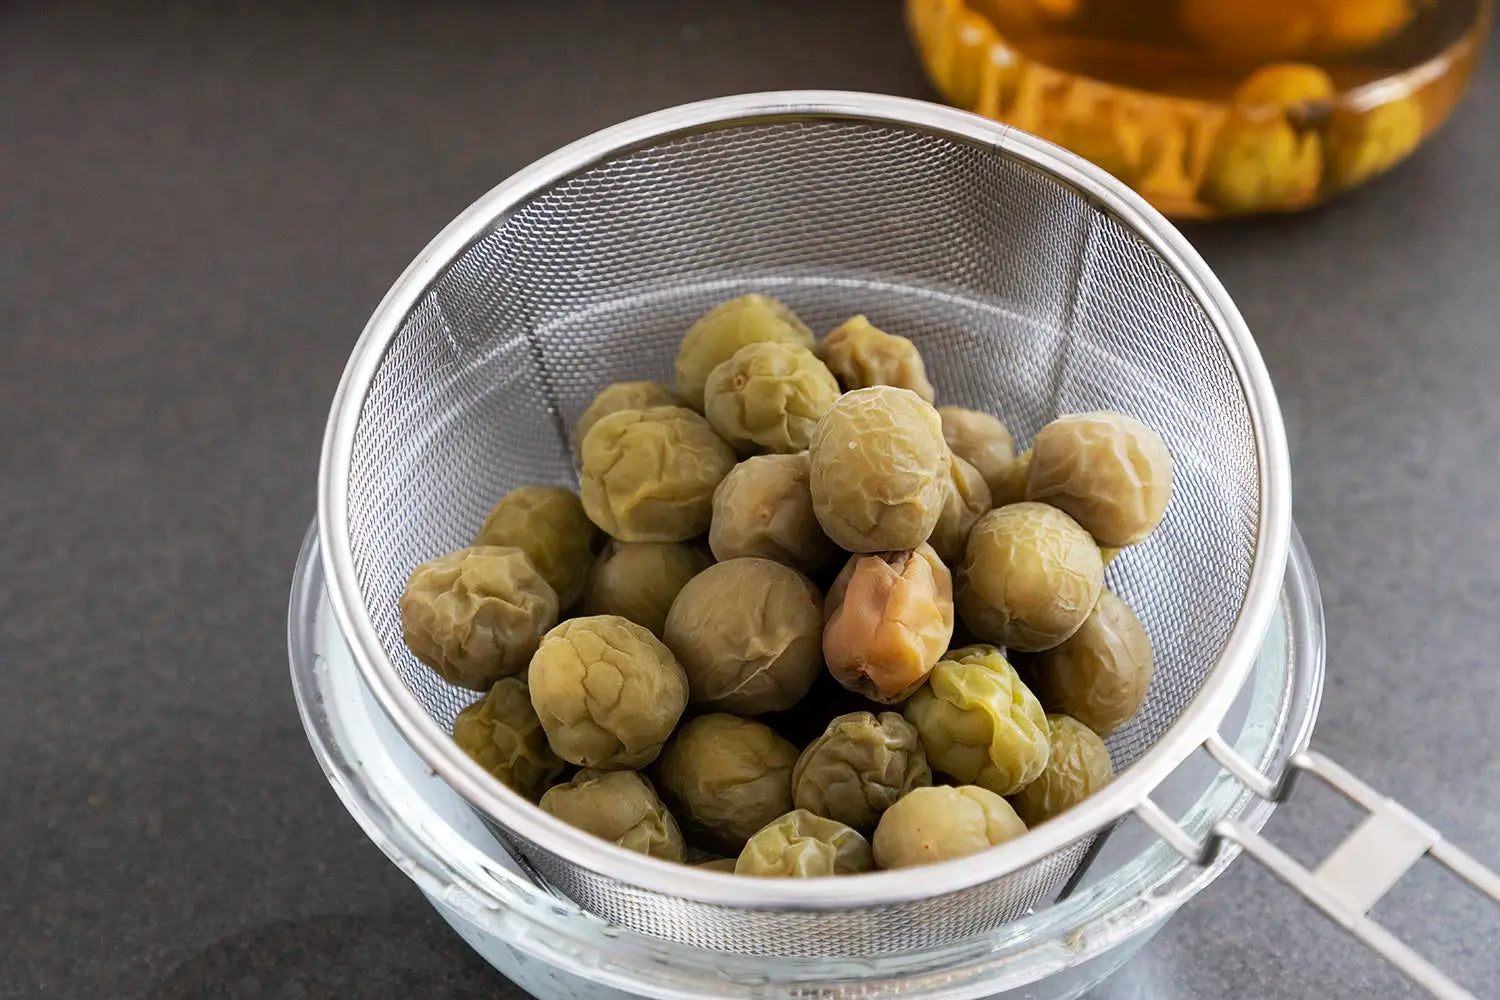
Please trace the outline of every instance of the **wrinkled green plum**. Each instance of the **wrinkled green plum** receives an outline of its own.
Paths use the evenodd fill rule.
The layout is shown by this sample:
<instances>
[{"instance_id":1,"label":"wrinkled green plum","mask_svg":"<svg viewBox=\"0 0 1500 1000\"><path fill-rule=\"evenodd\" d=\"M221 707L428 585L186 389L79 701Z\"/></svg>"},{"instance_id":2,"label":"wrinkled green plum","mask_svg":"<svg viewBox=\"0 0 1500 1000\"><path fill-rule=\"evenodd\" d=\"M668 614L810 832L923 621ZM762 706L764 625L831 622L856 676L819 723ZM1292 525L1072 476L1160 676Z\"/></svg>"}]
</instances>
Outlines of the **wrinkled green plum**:
<instances>
[{"instance_id":1,"label":"wrinkled green plum","mask_svg":"<svg viewBox=\"0 0 1500 1000\"><path fill-rule=\"evenodd\" d=\"M1013 436L1002 422L990 414L955 406L942 406L937 408L942 425L944 437L954 455L968 462L978 471L993 495L1002 488L1009 470L1015 459Z\"/></svg>"},{"instance_id":2,"label":"wrinkled green plum","mask_svg":"<svg viewBox=\"0 0 1500 1000\"><path fill-rule=\"evenodd\" d=\"M1047 765L1041 774L1009 799L1017 814L1028 827L1033 827L1067 810L1101 789L1114 778L1110 755L1101 738L1085 725L1066 715L1048 714L1050 752Z\"/></svg>"},{"instance_id":3,"label":"wrinkled green plum","mask_svg":"<svg viewBox=\"0 0 1500 1000\"><path fill-rule=\"evenodd\" d=\"M687 673L692 701L717 710L750 715L790 708L807 693L821 669L822 610L820 593L807 577L787 566L766 559L742 558L715 564L689 581L682 589L667 616L663 637Z\"/></svg>"},{"instance_id":4,"label":"wrinkled green plum","mask_svg":"<svg viewBox=\"0 0 1500 1000\"><path fill-rule=\"evenodd\" d=\"M532 705L526 683L514 676L496 682L487 695L460 711L453 724L453 739L464 751L498 780L518 793L535 801L563 771L565 764L551 749Z\"/></svg>"},{"instance_id":5,"label":"wrinkled green plum","mask_svg":"<svg viewBox=\"0 0 1500 1000\"><path fill-rule=\"evenodd\" d=\"M873 854L878 868L891 869L941 862L974 854L1023 835L1027 827L1004 798L981 787L966 786L934 786L915 789L900 799L883 814L872 839Z\"/></svg>"},{"instance_id":6,"label":"wrinkled green plum","mask_svg":"<svg viewBox=\"0 0 1500 1000\"><path fill-rule=\"evenodd\" d=\"M1026 498L1026 492L1032 454L1032 450L1028 449L1013 460L999 475L991 489L992 503L997 507L1023 502Z\"/></svg>"},{"instance_id":7,"label":"wrinkled green plum","mask_svg":"<svg viewBox=\"0 0 1500 1000\"><path fill-rule=\"evenodd\" d=\"M617 615L644 627L660 638L671 603L690 579L709 566L712 560L697 547L685 543L627 542L611 541L600 555L586 581L581 602L581 613L588 616Z\"/></svg>"},{"instance_id":8,"label":"wrinkled green plum","mask_svg":"<svg viewBox=\"0 0 1500 1000\"><path fill-rule=\"evenodd\" d=\"M563 759L580 766L605 769L639 768L654 761L687 706L688 679L670 650L645 628L615 615L570 619L548 632L530 663L528 678L532 702L553 750Z\"/></svg>"},{"instance_id":9,"label":"wrinkled green plum","mask_svg":"<svg viewBox=\"0 0 1500 1000\"><path fill-rule=\"evenodd\" d=\"M605 416L623 410L642 410L666 406L682 406L683 402L672 391L657 383L649 381L627 381L610 384L600 391L576 423L573 435L574 457L581 460L582 442L593 425Z\"/></svg>"},{"instance_id":10,"label":"wrinkled green plum","mask_svg":"<svg viewBox=\"0 0 1500 1000\"><path fill-rule=\"evenodd\" d=\"M854 874L871 870L875 864L870 844L860 833L846 825L802 809L796 809L778 818L755 833L748 841L737 859L734 870L736 874L745 876L810 878Z\"/></svg>"},{"instance_id":11,"label":"wrinkled green plum","mask_svg":"<svg viewBox=\"0 0 1500 1000\"><path fill-rule=\"evenodd\" d=\"M669 861L682 862L685 856L685 843L677 823L647 778L633 771L585 769L567 782L549 789L538 803L543 810L574 826L621 847Z\"/></svg>"},{"instance_id":12,"label":"wrinkled green plum","mask_svg":"<svg viewBox=\"0 0 1500 1000\"><path fill-rule=\"evenodd\" d=\"M713 492L736 463L733 451L698 414L681 407L660 407L651 409L618 411L599 420L586 435L582 449L581 496L587 516L611 537L626 542L683 542L705 532L711 521Z\"/></svg>"},{"instance_id":13,"label":"wrinkled green plum","mask_svg":"<svg viewBox=\"0 0 1500 1000\"><path fill-rule=\"evenodd\" d=\"M905 718L920 734L928 762L934 770L968 784L979 785L999 795L1011 795L1036 779L1047 765L1049 749L1047 723L1043 707L1002 654L994 646L980 645L950 651L932 672L928 684L916 692L903 708Z\"/></svg>"},{"instance_id":14,"label":"wrinkled green plum","mask_svg":"<svg viewBox=\"0 0 1500 1000\"><path fill-rule=\"evenodd\" d=\"M955 605L970 631L986 641L1022 652L1052 648L1073 634L1083 623L1096 602L1103 585L1103 562L1095 540L1067 514L1049 504L1025 502L991 510L980 518L970 532L965 558L956 575Z\"/></svg>"},{"instance_id":15,"label":"wrinkled green plum","mask_svg":"<svg viewBox=\"0 0 1500 1000\"><path fill-rule=\"evenodd\" d=\"M451 684L479 691L488 691L497 680L523 671L545 632L558 621L559 603L556 594L519 547L480 546L461 549L415 567L399 602L404 641L411 653Z\"/></svg>"},{"instance_id":16,"label":"wrinkled green plum","mask_svg":"<svg viewBox=\"0 0 1500 1000\"><path fill-rule=\"evenodd\" d=\"M1172 460L1164 441L1157 433L1135 419L1119 413L1101 412L1063 416L1041 429L1034 441L1027 485L1027 499L1043 502L1065 511L1103 546L1120 547L1140 542L1158 525L1165 512L1171 492Z\"/></svg>"},{"instance_id":17,"label":"wrinkled green plum","mask_svg":"<svg viewBox=\"0 0 1500 1000\"><path fill-rule=\"evenodd\" d=\"M711 425L740 455L797 452L807 449L813 428L839 395L839 386L824 364L805 347L776 342L763 342L742 346L732 357L715 367L708 377L704 394L704 414Z\"/></svg>"},{"instance_id":18,"label":"wrinkled green plum","mask_svg":"<svg viewBox=\"0 0 1500 1000\"><path fill-rule=\"evenodd\" d=\"M748 294L721 304L695 322L685 334L674 364L677 392L686 404L699 411L703 409L705 388L710 374L718 365L733 357L740 348L753 343L775 342L808 348L813 346L814 335L789 307L775 299L760 294Z\"/></svg>"},{"instance_id":19,"label":"wrinkled green plum","mask_svg":"<svg viewBox=\"0 0 1500 1000\"><path fill-rule=\"evenodd\" d=\"M756 456L739 463L722 481L714 494L709 543L716 559L723 561L745 557L757 557L780 562L808 575L820 575L838 564L844 553L824 533L813 510L810 488L810 464L807 452L793 454Z\"/></svg>"},{"instance_id":20,"label":"wrinkled green plum","mask_svg":"<svg viewBox=\"0 0 1500 1000\"><path fill-rule=\"evenodd\" d=\"M978 518L991 509L991 494L987 485L974 466L955 455L950 464L943 508L928 542L946 564L955 565L962 560L966 550L968 536Z\"/></svg>"},{"instance_id":21,"label":"wrinkled green plum","mask_svg":"<svg viewBox=\"0 0 1500 1000\"><path fill-rule=\"evenodd\" d=\"M599 531L588 518L578 497L566 488L527 484L509 492L494 506L475 539L474 545L514 546L524 551L536 569L555 591L562 608L569 608L578 598L599 545Z\"/></svg>"},{"instance_id":22,"label":"wrinkled green plum","mask_svg":"<svg viewBox=\"0 0 1500 1000\"><path fill-rule=\"evenodd\" d=\"M1047 711L1067 714L1106 738L1134 717L1146 698L1153 672L1153 654L1150 641L1134 612L1112 592L1103 590L1095 607L1079 630L1058 646L1031 657L1033 688Z\"/></svg>"},{"instance_id":23,"label":"wrinkled green plum","mask_svg":"<svg viewBox=\"0 0 1500 1000\"><path fill-rule=\"evenodd\" d=\"M914 549L930 537L943 508L950 455L936 410L909 390L878 385L844 394L829 410L814 431L810 449L810 487L815 514L827 536L850 552L876 552Z\"/></svg>"},{"instance_id":24,"label":"wrinkled green plum","mask_svg":"<svg viewBox=\"0 0 1500 1000\"><path fill-rule=\"evenodd\" d=\"M818 354L845 389L852 390L884 385L908 389L930 404L936 394L927 377L924 363L914 344L906 338L887 333L872 325L863 314L853 317L828 334L818 346Z\"/></svg>"},{"instance_id":25,"label":"wrinkled green plum","mask_svg":"<svg viewBox=\"0 0 1500 1000\"><path fill-rule=\"evenodd\" d=\"M885 810L911 789L931 784L932 777L918 731L896 712L856 712L833 718L823 733L803 750L792 773L792 799L798 808L863 831L872 830Z\"/></svg>"},{"instance_id":26,"label":"wrinkled green plum","mask_svg":"<svg viewBox=\"0 0 1500 1000\"><path fill-rule=\"evenodd\" d=\"M667 802L696 841L723 852L737 854L751 836L768 823L793 809L789 778L798 756L797 748L763 724L721 713L698 716L683 725L669 742L657 765L657 781Z\"/></svg>"},{"instance_id":27,"label":"wrinkled green plum","mask_svg":"<svg viewBox=\"0 0 1500 1000\"><path fill-rule=\"evenodd\" d=\"M924 543L914 550L852 556L831 587L824 606L823 654L831 674L845 687L880 704L897 704L921 685L952 639L954 614L951 575L931 547Z\"/></svg>"}]
</instances>

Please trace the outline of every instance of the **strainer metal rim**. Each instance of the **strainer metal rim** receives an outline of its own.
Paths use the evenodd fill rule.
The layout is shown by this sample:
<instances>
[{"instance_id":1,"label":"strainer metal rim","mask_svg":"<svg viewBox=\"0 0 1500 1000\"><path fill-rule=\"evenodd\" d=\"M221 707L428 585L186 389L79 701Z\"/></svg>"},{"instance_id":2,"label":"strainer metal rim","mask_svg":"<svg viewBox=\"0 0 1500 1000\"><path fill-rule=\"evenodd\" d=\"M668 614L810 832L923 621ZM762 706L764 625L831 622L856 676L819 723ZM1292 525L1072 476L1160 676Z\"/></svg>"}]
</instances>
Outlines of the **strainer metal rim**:
<instances>
[{"instance_id":1,"label":"strainer metal rim","mask_svg":"<svg viewBox=\"0 0 1500 1000\"><path fill-rule=\"evenodd\" d=\"M1055 145L980 116L909 98L836 91L790 91L733 96L684 105L634 119L578 140L516 172L473 203L430 242L382 298L355 346L333 400L320 460L318 514L320 547L329 573L331 607L376 700L419 756L460 795L516 834L581 867L660 893L736 908L825 909L898 903L970 888L1032 864L1136 809L1176 766L1214 734L1247 675L1275 608L1287 560L1291 522L1290 469L1283 423L1269 376L1248 329L1226 291L1185 238L1137 194L1099 168ZM1216 662L1191 703L1141 758L1086 802L994 851L936 865L862 875L859 879L749 880L663 861L608 844L554 818L499 783L457 748L406 687L375 632L359 587L349 535L348 487L352 447L364 401L393 336L429 288L461 254L532 197L580 170L624 150L732 124L841 119L912 128L996 150L1055 178L1116 217L1169 264L1220 332L1251 414L1261 495L1256 546L1243 603Z\"/></svg>"}]
</instances>

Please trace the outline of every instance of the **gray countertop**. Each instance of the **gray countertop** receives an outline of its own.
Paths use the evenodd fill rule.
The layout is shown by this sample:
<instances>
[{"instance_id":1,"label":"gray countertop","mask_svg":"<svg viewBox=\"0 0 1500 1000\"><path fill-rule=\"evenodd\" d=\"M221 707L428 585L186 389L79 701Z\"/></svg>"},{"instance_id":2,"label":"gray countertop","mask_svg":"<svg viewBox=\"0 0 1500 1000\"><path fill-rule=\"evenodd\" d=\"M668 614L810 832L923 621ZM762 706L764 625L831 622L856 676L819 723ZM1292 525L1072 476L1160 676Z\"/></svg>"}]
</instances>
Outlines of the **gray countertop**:
<instances>
[{"instance_id":1,"label":"gray countertop","mask_svg":"<svg viewBox=\"0 0 1500 1000\"><path fill-rule=\"evenodd\" d=\"M432 234L498 179L558 145L617 120L685 100L740 91L827 86L928 96L892 2L630 4L553 0L488 4L6 5L0 19L0 719L0 997L514 997L517 993L469 952L345 814L306 747L287 683L283 634L290 564L313 509L316 452L328 402L351 343L383 291ZM1315 744L1391 792L1483 859L1500 860L1500 756L1492 748L1500 677L1500 74L1492 59L1453 121L1420 156L1352 198L1305 217L1189 231L1248 317L1282 397L1296 474L1296 515L1321 575L1329 633L1327 693ZM1242 858L1100 994L1108 998L1360 998L1417 995ZM1427 869L1409 878L1378 914L1482 995L1500 995L1500 916ZM1289 843L1328 846L1326 799L1310 795L1279 811L1269 829Z\"/></svg>"}]
</instances>

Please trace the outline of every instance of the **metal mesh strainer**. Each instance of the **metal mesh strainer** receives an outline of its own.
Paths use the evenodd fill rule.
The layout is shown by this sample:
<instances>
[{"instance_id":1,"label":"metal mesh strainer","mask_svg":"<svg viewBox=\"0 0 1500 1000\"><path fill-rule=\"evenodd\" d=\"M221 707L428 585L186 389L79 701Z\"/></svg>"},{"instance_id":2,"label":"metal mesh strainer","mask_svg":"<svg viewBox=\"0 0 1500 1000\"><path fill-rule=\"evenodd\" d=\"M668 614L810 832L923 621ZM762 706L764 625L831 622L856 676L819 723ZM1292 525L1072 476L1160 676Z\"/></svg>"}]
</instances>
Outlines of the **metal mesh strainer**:
<instances>
[{"instance_id":1,"label":"metal mesh strainer","mask_svg":"<svg viewBox=\"0 0 1500 1000\"><path fill-rule=\"evenodd\" d=\"M973 116L902 99L842 94L783 94L724 99L667 111L597 134L531 166L482 198L429 246L381 303L356 350L333 408L322 469L319 520L334 606L372 690L422 757L499 828L520 857L552 887L606 918L645 932L721 950L777 954L862 954L920 948L998 926L1049 895L1069 876L1097 830L1146 803L1150 789L1214 732L1251 663L1281 582L1289 535L1289 478L1279 409L1246 329L1207 267L1160 217L1107 175L1057 148ZM739 880L640 857L568 828L492 782L447 739L454 714L476 695L446 685L403 648L396 601L413 564L467 543L496 497L523 482L575 482L567 431L601 386L619 379L665 378L682 331L712 304L753 289L779 296L820 332L857 311L918 342L942 401L995 411L1025 440L1058 412L1108 408L1133 413L1162 433L1176 458L1173 502L1160 530L1111 566L1109 583L1139 612L1158 654L1157 674L1141 716L1109 742L1120 778L1102 794L1003 849L945 865L836 880Z\"/></svg>"},{"instance_id":2,"label":"metal mesh strainer","mask_svg":"<svg viewBox=\"0 0 1500 1000\"><path fill-rule=\"evenodd\" d=\"M1212 300L1202 264L1128 214L1113 210L1075 162L1053 149L1006 143L1001 130L958 115L896 101L900 117L835 108L719 115L681 113L596 140L492 194L422 257L432 275L408 275L382 308L358 353L368 376L340 402L339 531L327 533L344 549L377 668L399 708L444 733L473 693L448 686L403 648L396 602L413 564L467 543L496 497L521 483L574 481L567 431L602 385L618 379L665 377L683 329L718 301L755 289L786 299L814 329L828 329L857 310L919 343L943 401L996 411L1025 439L1059 412L1107 408L1135 413L1164 435L1178 460L1173 507L1159 532L1112 568L1110 583L1137 609L1159 652L1158 676L1141 715L1110 742L1117 769L1136 763L1180 717L1216 666L1242 673L1265 615L1241 622L1249 598L1264 612L1279 585L1287 538L1285 487L1265 500L1282 454L1271 391L1229 309ZM1069 876L1099 823L1077 824L1024 865L1004 864L978 878L971 864L946 892L930 893L931 873L880 876L903 902L839 900L835 921L814 896L770 906L688 897L686 873L615 856L591 838L561 837L528 807L485 781L463 790L547 882L592 910L634 928L724 950L850 954L919 947L1008 921L1052 892ZM444 738L429 746L445 767L466 772L464 756ZM906 119L916 108L942 125ZM1248 641L1230 642L1238 623Z\"/></svg>"}]
</instances>

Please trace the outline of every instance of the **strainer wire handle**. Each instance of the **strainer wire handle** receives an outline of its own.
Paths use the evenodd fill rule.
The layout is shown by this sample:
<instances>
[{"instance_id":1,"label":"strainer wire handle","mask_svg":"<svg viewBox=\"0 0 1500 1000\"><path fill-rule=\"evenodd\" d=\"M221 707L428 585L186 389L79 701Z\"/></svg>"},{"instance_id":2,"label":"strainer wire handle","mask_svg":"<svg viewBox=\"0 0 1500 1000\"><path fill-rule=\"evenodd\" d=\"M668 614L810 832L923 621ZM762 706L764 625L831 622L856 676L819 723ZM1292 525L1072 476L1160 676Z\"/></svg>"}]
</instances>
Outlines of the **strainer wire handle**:
<instances>
[{"instance_id":1,"label":"strainer wire handle","mask_svg":"<svg viewBox=\"0 0 1500 1000\"><path fill-rule=\"evenodd\" d=\"M1220 820L1201 842L1193 838L1148 797L1135 813L1176 850L1198 865L1211 862L1225 842L1236 844L1330 918L1434 996L1446 1000L1475 1000L1471 994L1369 916L1371 910L1410 868L1424 857L1430 857L1461 880L1500 905L1500 877L1447 841L1434 828L1327 757L1307 750L1293 756L1279 779L1268 778L1242 757L1221 737L1216 734L1204 743L1204 750L1257 796L1276 802L1286 801L1303 772L1312 774L1367 812L1365 819L1313 871L1305 867L1259 833L1235 819Z\"/></svg>"}]
</instances>

